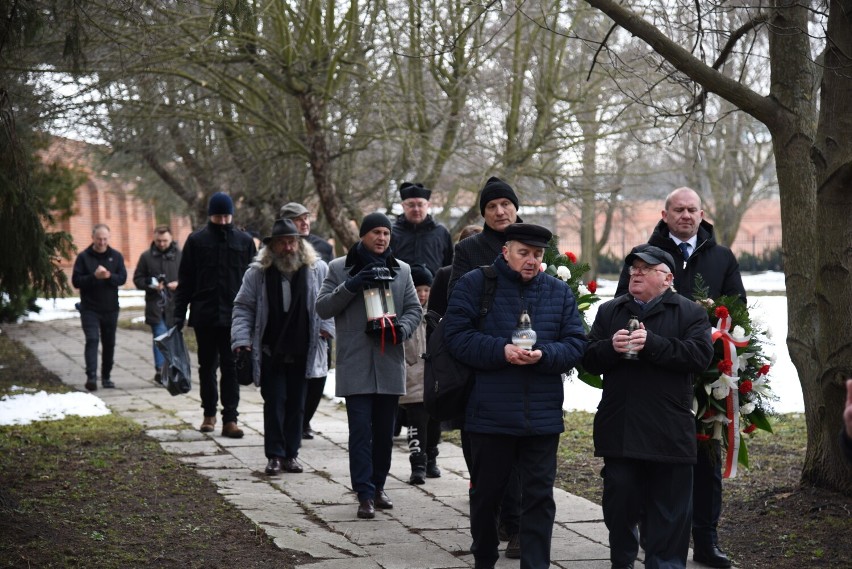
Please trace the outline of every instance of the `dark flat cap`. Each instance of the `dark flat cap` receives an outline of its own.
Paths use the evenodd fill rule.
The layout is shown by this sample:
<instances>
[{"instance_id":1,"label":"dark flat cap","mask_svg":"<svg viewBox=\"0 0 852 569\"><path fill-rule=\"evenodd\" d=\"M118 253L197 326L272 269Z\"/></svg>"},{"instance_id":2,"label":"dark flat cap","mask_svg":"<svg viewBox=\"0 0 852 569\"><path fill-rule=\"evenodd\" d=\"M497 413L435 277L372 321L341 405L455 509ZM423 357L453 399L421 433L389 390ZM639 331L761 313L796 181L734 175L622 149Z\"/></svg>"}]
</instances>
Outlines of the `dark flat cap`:
<instances>
[{"instance_id":1,"label":"dark flat cap","mask_svg":"<svg viewBox=\"0 0 852 569\"><path fill-rule=\"evenodd\" d=\"M633 248L631 252L625 259L625 264L629 266L638 258L653 266L653 265L664 264L669 268L671 272L675 272L675 263L672 256L667 252L655 246L645 244Z\"/></svg>"},{"instance_id":2,"label":"dark flat cap","mask_svg":"<svg viewBox=\"0 0 852 569\"><path fill-rule=\"evenodd\" d=\"M552 237L551 231L539 225L522 223L516 223L508 226L505 231L506 241L518 241L532 247L536 247L547 248Z\"/></svg>"},{"instance_id":3,"label":"dark flat cap","mask_svg":"<svg viewBox=\"0 0 852 569\"><path fill-rule=\"evenodd\" d=\"M289 202L281 207L279 213L279 217L282 218L291 219L310 212L304 205L296 202Z\"/></svg>"}]
</instances>

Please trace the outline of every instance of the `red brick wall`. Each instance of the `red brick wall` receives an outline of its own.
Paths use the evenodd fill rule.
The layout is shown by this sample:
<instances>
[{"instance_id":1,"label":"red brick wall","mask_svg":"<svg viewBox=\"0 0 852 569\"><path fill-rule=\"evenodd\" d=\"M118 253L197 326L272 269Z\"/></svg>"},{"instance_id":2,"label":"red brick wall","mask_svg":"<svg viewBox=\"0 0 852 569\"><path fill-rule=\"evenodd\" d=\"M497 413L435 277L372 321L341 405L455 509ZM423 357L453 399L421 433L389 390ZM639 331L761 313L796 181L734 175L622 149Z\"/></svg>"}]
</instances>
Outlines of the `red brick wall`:
<instances>
[{"instance_id":1,"label":"red brick wall","mask_svg":"<svg viewBox=\"0 0 852 569\"><path fill-rule=\"evenodd\" d=\"M128 280L124 288L134 288L132 276L141 253L148 249L153 238L153 229L158 225L153 205L143 201L134 195L135 183L123 180L116 174L105 172L93 172L87 153L92 147L86 143L56 137L46 155L47 159L60 161L65 164L77 166L89 176L88 180L75 190L76 198L73 216L57 222L53 229L66 231L71 235L78 253L90 245L93 226L98 223L103 223L110 227L110 246L123 254L128 274ZM170 224L175 240L181 245L191 232L190 220L186 217L171 216ZM70 279L74 262L73 258L60 264Z\"/></svg>"}]
</instances>

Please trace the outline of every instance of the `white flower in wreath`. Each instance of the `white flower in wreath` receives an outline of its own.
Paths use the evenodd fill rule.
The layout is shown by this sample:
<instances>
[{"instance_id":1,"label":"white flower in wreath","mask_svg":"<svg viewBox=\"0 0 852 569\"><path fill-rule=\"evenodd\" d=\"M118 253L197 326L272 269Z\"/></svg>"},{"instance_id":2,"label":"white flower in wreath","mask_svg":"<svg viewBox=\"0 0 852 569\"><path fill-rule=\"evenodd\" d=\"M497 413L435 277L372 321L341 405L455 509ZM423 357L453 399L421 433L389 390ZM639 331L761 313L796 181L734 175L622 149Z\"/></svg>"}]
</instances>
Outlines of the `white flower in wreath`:
<instances>
[{"instance_id":1,"label":"white flower in wreath","mask_svg":"<svg viewBox=\"0 0 852 569\"><path fill-rule=\"evenodd\" d=\"M757 354L747 352L738 356L738 370L742 371L746 369L748 365L748 361Z\"/></svg>"},{"instance_id":2,"label":"white flower in wreath","mask_svg":"<svg viewBox=\"0 0 852 569\"><path fill-rule=\"evenodd\" d=\"M566 282L571 278L571 273L567 266L562 265L557 268L557 277Z\"/></svg>"},{"instance_id":3,"label":"white flower in wreath","mask_svg":"<svg viewBox=\"0 0 852 569\"><path fill-rule=\"evenodd\" d=\"M756 406L753 402L748 402L740 407L740 411L741 415L748 415L755 411Z\"/></svg>"},{"instance_id":4,"label":"white flower in wreath","mask_svg":"<svg viewBox=\"0 0 852 569\"><path fill-rule=\"evenodd\" d=\"M723 373L720 376L718 380L706 386L708 394L712 393L713 397L718 400L725 399L729 394L731 389L737 389L737 378L729 376Z\"/></svg>"},{"instance_id":5,"label":"white flower in wreath","mask_svg":"<svg viewBox=\"0 0 852 569\"><path fill-rule=\"evenodd\" d=\"M739 342L747 340L750 338L745 334L745 330L739 325L735 325L730 335L734 338L734 340Z\"/></svg>"},{"instance_id":6,"label":"white flower in wreath","mask_svg":"<svg viewBox=\"0 0 852 569\"><path fill-rule=\"evenodd\" d=\"M768 384L768 380L766 376L762 375L752 382L752 390L760 395L764 397L770 398L774 396L769 385Z\"/></svg>"},{"instance_id":7,"label":"white flower in wreath","mask_svg":"<svg viewBox=\"0 0 852 569\"><path fill-rule=\"evenodd\" d=\"M578 291L580 295L580 296L584 296L590 293L588 289L585 285L579 283L578 287Z\"/></svg>"}]
</instances>

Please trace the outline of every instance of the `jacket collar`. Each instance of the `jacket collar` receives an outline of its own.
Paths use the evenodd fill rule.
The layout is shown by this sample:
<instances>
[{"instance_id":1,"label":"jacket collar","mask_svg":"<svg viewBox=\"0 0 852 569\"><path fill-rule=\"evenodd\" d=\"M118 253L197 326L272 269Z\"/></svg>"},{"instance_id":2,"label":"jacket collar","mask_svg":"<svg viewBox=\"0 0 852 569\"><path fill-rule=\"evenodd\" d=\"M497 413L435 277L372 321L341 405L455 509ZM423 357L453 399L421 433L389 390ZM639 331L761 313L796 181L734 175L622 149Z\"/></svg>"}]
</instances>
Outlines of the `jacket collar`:
<instances>
[{"instance_id":1,"label":"jacket collar","mask_svg":"<svg viewBox=\"0 0 852 569\"><path fill-rule=\"evenodd\" d=\"M420 224L414 224L408 221L403 213L398 215L396 221L396 225L407 230L412 231L430 230L434 228L436 224L430 213L428 214Z\"/></svg>"}]
</instances>

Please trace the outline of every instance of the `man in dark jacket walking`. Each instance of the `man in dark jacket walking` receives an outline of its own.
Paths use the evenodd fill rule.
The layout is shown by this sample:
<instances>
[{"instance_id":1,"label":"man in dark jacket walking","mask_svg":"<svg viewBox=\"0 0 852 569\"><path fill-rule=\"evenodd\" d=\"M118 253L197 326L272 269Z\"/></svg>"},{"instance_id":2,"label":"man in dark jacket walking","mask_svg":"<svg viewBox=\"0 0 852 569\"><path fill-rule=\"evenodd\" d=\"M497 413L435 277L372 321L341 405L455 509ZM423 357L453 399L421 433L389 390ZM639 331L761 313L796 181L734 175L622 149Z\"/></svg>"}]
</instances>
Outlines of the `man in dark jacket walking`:
<instances>
[{"instance_id":1,"label":"man in dark jacket walking","mask_svg":"<svg viewBox=\"0 0 852 569\"><path fill-rule=\"evenodd\" d=\"M674 285L676 292L694 301L696 277L700 275L707 289L707 297L738 296L745 304L746 295L736 258L730 249L716 243L713 233L713 226L705 220L700 198L693 189L682 187L671 192L666 200L661 219L647 242L665 251L677 260L674 271ZM717 568L731 567L731 561L718 544L717 527L721 513L722 495L721 447L719 441L714 440L699 449L697 462L694 468L692 531L695 561ZM615 296L627 293L629 277L626 267L621 275Z\"/></svg>"},{"instance_id":2,"label":"man in dark jacket walking","mask_svg":"<svg viewBox=\"0 0 852 569\"><path fill-rule=\"evenodd\" d=\"M498 522L501 499L514 469L520 473L521 489L520 556L522 569L549 568L553 522L555 518L553 491L559 435L564 430L562 405L564 396L562 374L581 362L586 343L583 327L572 291L565 283L540 271L543 254L552 236L549 230L532 224L513 224L505 228L506 243L500 256L491 264L497 275L496 289L491 308L480 323L480 302L485 276L482 270L471 271L461 278L450 298L444 319L446 342L454 356L475 369L475 381L466 407L464 428L470 440L472 490L470 497L472 548L476 568L493 568L498 558ZM537 336L534 346L515 345L511 340L523 313Z\"/></svg>"},{"instance_id":3,"label":"man in dark jacket walking","mask_svg":"<svg viewBox=\"0 0 852 569\"><path fill-rule=\"evenodd\" d=\"M234 204L227 194L219 192L210 197L208 208L208 224L190 235L185 244L179 269L174 312L176 325L182 328L186 317L187 308L191 305L189 325L194 328L198 349L200 391L204 416L200 432L211 432L215 429L218 400L221 393L223 427L221 435L233 438L242 438L243 432L237 425L238 407L240 395L236 375L235 362L230 343L233 301L241 285L243 275L256 252L252 236L233 227ZM221 370L221 381L217 389L216 370Z\"/></svg>"},{"instance_id":4,"label":"man in dark jacket walking","mask_svg":"<svg viewBox=\"0 0 852 569\"><path fill-rule=\"evenodd\" d=\"M151 327L153 338L165 334L174 323L174 294L178 284L178 270L181 258L181 252L173 240L170 228L164 225L155 228L153 240L149 249L141 254L134 273L133 281L137 289L145 290L145 322ZM165 358L154 343L153 350L155 369L154 382L159 383L161 371Z\"/></svg>"},{"instance_id":5,"label":"man in dark jacket walking","mask_svg":"<svg viewBox=\"0 0 852 569\"><path fill-rule=\"evenodd\" d=\"M101 379L103 388L114 388L115 384L111 381L110 376L113 365L117 322L119 311L118 288L126 283L127 275L122 254L109 246L110 230L106 224L98 224L93 227L92 244L77 256L72 273L72 285L80 290L80 298L79 308L85 339L86 389L92 391L97 390L97 361L99 338L102 343Z\"/></svg>"},{"instance_id":6,"label":"man in dark jacket walking","mask_svg":"<svg viewBox=\"0 0 852 569\"><path fill-rule=\"evenodd\" d=\"M400 185L399 192L404 213L397 216L392 229L392 240L395 257L413 265L425 265L433 276L440 267L451 264L453 255L452 239L447 228L434 220L429 212L430 204L431 190L418 183L405 182Z\"/></svg>"},{"instance_id":7,"label":"man in dark jacket walking","mask_svg":"<svg viewBox=\"0 0 852 569\"><path fill-rule=\"evenodd\" d=\"M692 408L694 375L705 370L713 356L710 325L706 312L701 306L671 291L675 263L671 255L657 247L646 245L635 249L625 260L630 276L629 292L601 305L589 334L589 345L582 363L588 372L603 375L603 395L594 419L595 456L604 457L602 507L609 534L611 562L613 568L632 567L638 552L639 544L636 528L642 512L644 516L645 566L652 569L686 567L692 511L692 473L697 453L695 419ZM628 321L634 316L640 323L635 331L628 331ZM624 357L629 352L636 355L633 359Z\"/></svg>"},{"instance_id":8,"label":"man in dark jacket walking","mask_svg":"<svg viewBox=\"0 0 852 569\"><path fill-rule=\"evenodd\" d=\"M480 192L479 204L484 223L482 232L459 241L455 247L448 287L448 298L459 279L465 274L480 266L492 264L501 253L506 242L505 229L512 224L523 220L518 216L519 200L513 188L506 182L496 177L490 177ZM508 541L505 555L510 558L520 558L519 528L520 512L520 484L516 470L507 484L500 511L500 528L501 540ZM464 428L461 432L462 447L467 465L470 470L470 443Z\"/></svg>"}]
</instances>

